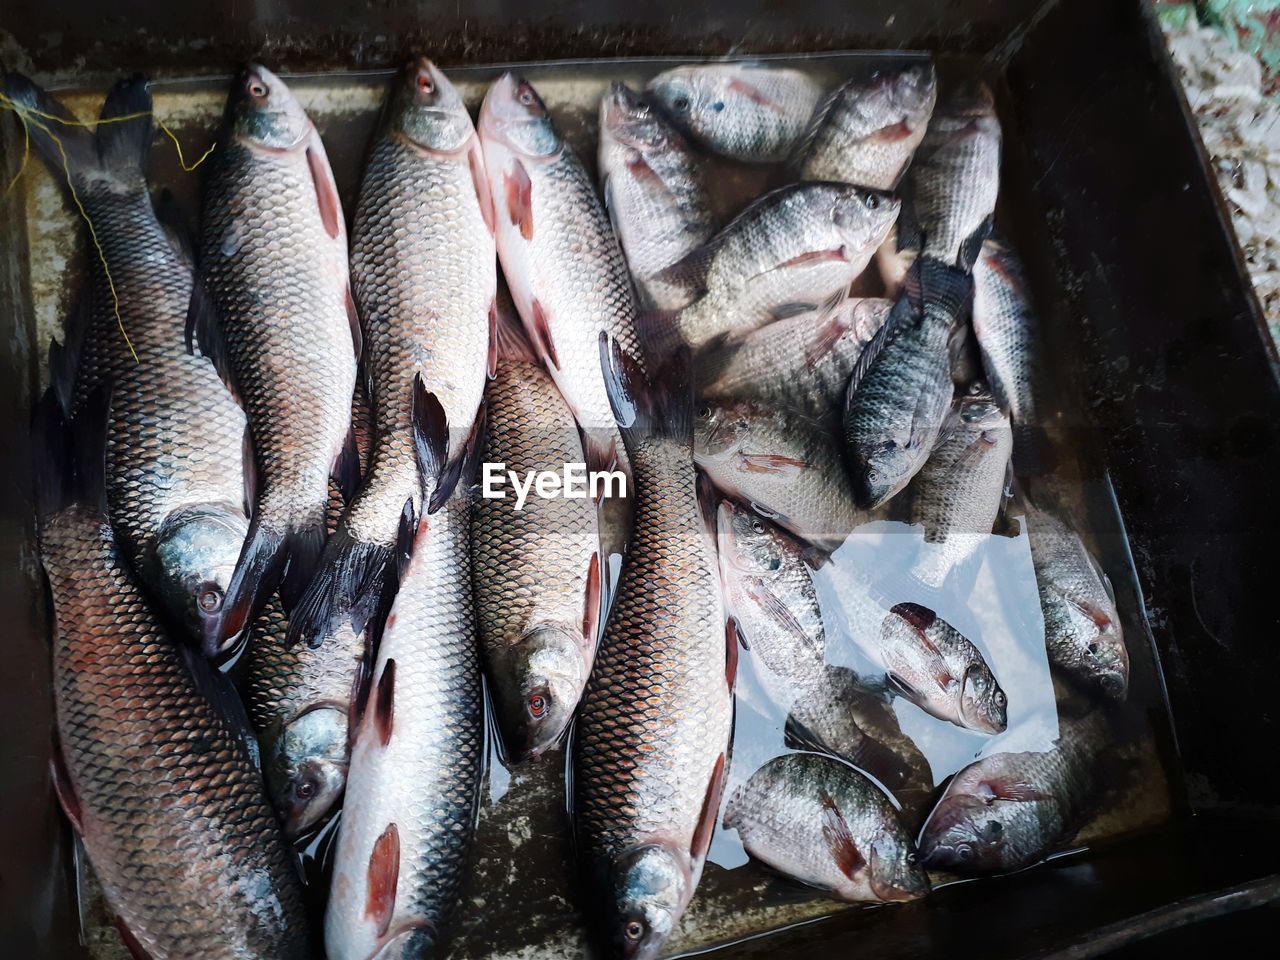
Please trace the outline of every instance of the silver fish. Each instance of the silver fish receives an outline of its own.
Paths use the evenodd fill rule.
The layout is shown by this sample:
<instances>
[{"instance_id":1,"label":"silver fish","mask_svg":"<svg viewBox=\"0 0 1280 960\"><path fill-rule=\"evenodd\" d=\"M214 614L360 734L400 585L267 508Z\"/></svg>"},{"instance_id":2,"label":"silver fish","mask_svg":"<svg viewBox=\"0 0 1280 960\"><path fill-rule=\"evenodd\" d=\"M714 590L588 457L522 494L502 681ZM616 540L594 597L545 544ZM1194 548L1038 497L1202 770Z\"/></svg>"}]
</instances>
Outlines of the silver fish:
<instances>
[{"instance_id":1,"label":"silver fish","mask_svg":"<svg viewBox=\"0 0 1280 960\"><path fill-rule=\"evenodd\" d=\"M685 305L682 291L662 282L655 274L679 261L710 239L714 229L702 161L675 127L643 97L616 81L600 103L600 140L598 164L606 208L644 304L651 309L674 309Z\"/></svg>"},{"instance_id":2,"label":"silver fish","mask_svg":"<svg viewBox=\"0 0 1280 960\"><path fill-rule=\"evenodd\" d=\"M723 334L744 334L771 321L841 299L851 282L861 273L895 221L900 205L898 198L884 192L835 183L802 183L780 188L753 202L706 245L660 274L665 281L684 285L692 302L669 321L667 348L680 341L696 348Z\"/></svg>"},{"instance_id":3,"label":"silver fish","mask_svg":"<svg viewBox=\"0 0 1280 960\"><path fill-rule=\"evenodd\" d=\"M1110 581L1082 541L1080 535L1055 513L1025 502L1027 529L1045 626L1046 645L1050 662L1090 689L1097 689L1111 699L1122 700L1126 696L1129 678L1129 660Z\"/></svg>"},{"instance_id":4,"label":"silver fish","mask_svg":"<svg viewBox=\"0 0 1280 960\"><path fill-rule=\"evenodd\" d=\"M676 67L656 75L647 86L681 128L702 147L724 156L750 162L771 162L785 160L799 141L822 93L817 83L802 71L773 67L764 64L720 62Z\"/></svg>"},{"instance_id":5,"label":"silver fish","mask_svg":"<svg viewBox=\"0 0 1280 960\"><path fill-rule=\"evenodd\" d=\"M699 354L697 368L703 397L750 399L795 410L819 419L839 412L848 380L864 349L888 318L893 303L885 299L847 299L831 308L811 311L770 323L742 337L711 343Z\"/></svg>"},{"instance_id":6,"label":"silver fish","mask_svg":"<svg viewBox=\"0 0 1280 960\"><path fill-rule=\"evenodd\" d=\"M936 78L932 63L917 63L897 68L877 69L868 76L847 81L828 94L818 106L792 161L801 179L837 181L888 190L896 187L924 136L936 100Z\"/></svg>"},{"instance_id":7,"label":"silver fish","mask_svg":"<svg viewBox=\"0 0 1280 960\"><path fill-rule=\"evenodd\" d=\"M887 798L865 777L837 760L810 753L795 753L774 758L758 769L729 799L724 817L724 827L737 831L748 853L784 874L847 902L902 902L920 898L929 891L929 880L917 860L913 843Z\"/></svg>"},{"instance_id":8,"label":"silver fish","mask_svg":"<svg viewBox=\"0 0 1280 960\"><path fill-rule=\"evenodd\" d=\"M320 136L286 84L265 68L251 64L232 84L218 149L210 156L202 212L203 241L200 262L217 314L196 331L201 343L222 341L224 363L243 397L253 443L257 488L249 534L228 587L218 635L224 647L242 632L279 584L288 608L297 602L314 569L324 543L329 473L343 466L355 471L354 446L348 442L360 334L349 286L346 233L340 201Z\"/></svg>"}]
</instances>

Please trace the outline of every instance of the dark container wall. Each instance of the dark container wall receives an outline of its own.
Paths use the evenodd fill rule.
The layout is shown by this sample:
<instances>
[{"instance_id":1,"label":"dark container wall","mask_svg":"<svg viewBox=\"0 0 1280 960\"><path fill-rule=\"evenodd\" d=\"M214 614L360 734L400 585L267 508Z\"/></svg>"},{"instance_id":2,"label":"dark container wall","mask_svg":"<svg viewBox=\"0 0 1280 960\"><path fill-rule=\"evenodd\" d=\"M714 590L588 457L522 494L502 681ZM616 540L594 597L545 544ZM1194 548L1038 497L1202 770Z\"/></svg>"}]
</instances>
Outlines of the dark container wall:
<instances>
[{"instance_id":1,"label":"dark container wall","mask_svg":"<svg viewBox=\"0 0 1280 960\"><path fill-rule=\"evenodd\" d=\"M1000 77L1001 118L1009 132L1005 189L1020 200L1006 227L1026 254L1036 296L1074 347L1061 358L1083 401L1082 445L1094 454L1088 468L1111 479L1126 527L1150 627L1163 667L1191 819L1163 833L1085 858L1071 858L1018 877L947 888L911 911L862 911L738 947L735 955L782 954L855 943L867 956L1090 956L1124 943L1134 930L1152 932L1276 896L1277 887L1253 882L1275 871L1280 768L1271 761L1280 732L1275 684L1280 674L1280 621L1272 559L1280 530L1274 492L1280 469L1280 369L1168 59L1141 0L872 0L800 4L781 0L643 4L613 0L303 2L117 3L0 1L0 61L55 84L98 85L130 71L165 76L224 74L252 56L287 71L387 68L412 48L430 51L443 65L557 58L911 48L979 58ZM65 838L44 774L51 729L44 602L32 543L26 425L37 367L32 339L16 203L0 197L0 328L0 420L6 469L0 477L0 597L8 621L9 687L0 704L6 746L0 757L0 942L15 956L80 957L65 864ZM16 171L21 144L5 122L0 173Z\"/></svg>"}]
</instances>

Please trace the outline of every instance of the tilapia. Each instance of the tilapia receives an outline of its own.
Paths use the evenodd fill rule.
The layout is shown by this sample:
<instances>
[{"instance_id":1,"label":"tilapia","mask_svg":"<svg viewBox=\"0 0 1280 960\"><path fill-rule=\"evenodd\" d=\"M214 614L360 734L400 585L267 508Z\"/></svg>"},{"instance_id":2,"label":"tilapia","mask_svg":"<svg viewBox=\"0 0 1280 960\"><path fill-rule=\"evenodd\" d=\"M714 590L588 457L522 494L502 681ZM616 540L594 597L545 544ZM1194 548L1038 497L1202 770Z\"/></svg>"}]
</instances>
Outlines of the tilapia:
<instances>
[{"instance_id":1,"label":"tilapia","mask_svg":"<svg viewBox=\"0 0 1280 960\"><path fill-rule=\"evenodd\" d=\"M315 576L291 619L292 642L320 643L329 634L363 630L370 619L382 616L394 590L394 557L402 510L407 500L421 513L418 476L414 460L410 401L413 379L419 375L436 399L434 432L446 442L444 475L428 479L429 495L437 506L450 495L460 463L458 450L475 420L492 360L490 339L496 292L496 262L488 187L479 142L463 100L445 76L425 57L410 61L393 83L367 162L352 232L351 276L363 325L364 357L375 414L375 443L365 480L327 546Z\"/></svg>"},{"instance_id":2,"label":"tilapia","mask_svg":"<svg viewBox=\"0 0 1280 960\"><path fill-rule=\"evenodd\" d=\"M927 759L912 739L904 733L886 697L848 668L828 665L818 683L793 702L786 724L786 743L793 748L816 750L842 759L875 779L900 805L900 818L906 826L914 828L927 810L934 791L933 773Z\"/></svg>"},{"instance_id":3,"label":"tilapia","mask_svg":"<svg viewBox=\"0 0 1280 960\"><path fill-rule=\"evenodd\" d=\"M619 591L574 728L573 802L578 842L599 900L600 924L616 951L634 960L652 960L678 921L697 886L716 822L731 730L733 666L721 602L714 545L700 506L690 445L692 429L691 386L687 370L665 373L661 394L647 384L637 364L613 342L603 355L620 423L628 439L635 475L636 516L632 548L622 572Z\"/></svg>"},{"instance_id":4,"label":"tilapia","mask_svg":"<svg viewBox=\"0 0 1280 960\"><path fill-rule=\"evenodd\" d=\"M913 842L887 799L865 776L836 760L808 752L778 756L761 767L728 799L723 826L737 831L747 852L781 873L847 902L899 902L917 899L929 892L928 876L918 862Z\"/></svg>"},{"instance_id":5,"label":"tilapia","mask_svg":"<svg viewBox=\"0 0 1280 960\"><path fill-rule=\"evenodd\" d=\"M1060 517L1025 501L1027 531L1045 626L1045 639L1050 662L1088 689L1097 690L1112 699L1121 700L1126 696L1129 677L1129 659L1110 581L1077 533Z\"/></svg>"},{"instance_id":6,"label":"tilapia","mask_svg":"<svg viewBox=\"0 0 1280 960\"><path fill-rule=\"evenodd\" d=\"M39 548L54 602L53 681L59 746L55 782L62 805L84 845L127 946L138 957L304 960L311 956L301 888L264 791L263 782L240 732L219 707L236 699L197 652L181 648L160 624L117 548L104 512L105 389L90 394L76 423L68 425L51 390L38 408L35 430Z\"/></svg>"},{"instance_id":7,"label":"tilapia","mask_svg":"<svg viewBox=\"0 0 1280 960\"><path fill-rule=\"evenodd\" d=\"M1044 415L1037 402L1044 389L1045 370L1038 324L1022 264L1011 248L996 239L984 243L973 272L974 282L972 324L986 375L996 398L1012 418L1015 441L1014 465L1021 475L1047 466L1048 454L1044 434Z\"/></svg>"},{"instance_id":8,"label":"tilapia","mask_svg":"<svg viewBox=\"0 0 1280 960\"><path fill-rule=\"evenodd\" d=\"M480 638L490 682L489 690L507 754L517 760L540 755L560 739L574 714L594 659L602 613L602 575L596 509L590 498L530 498L517 510L515 494L505 490L505 499L479 498L472 517L473 573ZM499 319L497 373L487 393L488 436L484 459L522 477L529 471L562 470L566 464L583 462L582 444L570 410L513 318L504 312Z\"/></svg>"},{"instance_id":9,"label":"tilapia","mask_svg":"<svg viewBox=\"0 0 1280 960\"><path fill-rule=\"evenodd\" d=\"M912 249L952 267L970 271L990 230L999 187L1001 142L1001 131L991 92L984 84L959 86L940 100L902 189L907 203L898 234L898 247Z\"/></svg>"},{"instance_id":10,"label":"tilapia","mask_svg":"<svg viewBox=\"0 0 1280 960\"><path fill-rule=\"evenodd\" d=\"M474 436L450 500L421 518L372 667L369 686L361 698L354 729L349 777L325 921L325 947L330 960L432 956L440 947L443 927L458 894L474 830L483 760L484 718L470 563L471 480L478 453ZM425 388L419 380L414 399L415 434L425 487L435 475ZM411 529L413 520L406 509L403 524Z\"/></svg>"},{"instance_id":11,"label":"tilapia","mask_svg":"<svg viewBox=\"0 0 1280 960\"><path fill-rule=\"evenodd\" d=\"M822 98L791 162L802 180L836 181L889 190L896 187L924 136L936 100L936 78L932 63L916 63L901 67L877 69L868 76L847 81Z\"/></svg>"},{"instance_id":12,"label":"tilapia","mask_svg":"<svg viewBox=\"0 0 1280 960\"><path fill-rule=\"evenodd\" d=\"M913 565L910 573L927 586L940 589L944 583L962 583L977 572L972 568L991 532L1004 500L1013 438L1007 416L980 382L954 400L935 447L907 490L910 522L923 528L925 550Z\"/></svg>"},{"instance_id":13,"label":"tilapia","mask_svg":"<svg viewBox=\"0 0 1280 960\"><path fill-rule=\"evenodd\" d=\"M649 82L648 89L674 120L696 143L715 153L746 162L774 162L786 159L794 149L823 93L818 83L801 71L748 62L717 62L676 67L660 73Z\"/></svg>"},{"instance_id":14,"label":"tilapia","mask_svg":"<svg viewBox=\"0 0 1280 960\"><path fill-rule=\"evenodd\" d=\"M890 300L851 298L829 308L811 311L770 323L744 336L709 344L698 356L697 370L703 397L749 399L798 411L816 419L840 413L848 380L864 349L885 322L893 305Z\"/></svg>"},{"instance_id":15,"label":"tilapia","mask_svg":"<svg viewBox=\"0 0 1280 960\"><path fill-rule=\"evenodd\" d=\"M680 290L663 283L654 275L680 260L709 240L714 230L703 163L678 130L645 98L616 81L601 101L600 122L599 170L606 207L644 305L651 309L674 309L686 305Z\"/></svg>"},{"instance_id":16,"label":"tilapia","mask_svg":"<svg viewBox=\"0 0 1280 960\"><path fill-rule=\"evenodd\" d=\"M327 476L332 472L354 474L355 460L350 421L360 334L349 286L346 233L341 206L320 135L283 81L262 66L250 65L233 81L218 147L208 160L202 214L201 270L217 315L202 318L195 329L201 343L213 342L216 359L243 399L253 443L256 491L249 533L229 584L218 636L224 647L240 634L279 585L287 608L296 604L314 571L326 538Z\"/></svg>"},{"instance_id":17,"label":"tilapia","mask_svg":"<svg viewBox=\"0 0 1280 960\"><path fill-rule=\"evenodd\" d=\"M755 201L707 244L660 274L664 281L685 287L691 304L664 321L667 350L682 341L695 349L717 336L744 334L769 322L836 301L863 270L897 217L900 202L889 193L834 183L803 183L780 188Z\"/></svg>"},{"instance_id":18,"label":"tilapia","mask_svg":"<svg viewBox=\"0 0 1280 960\"><path fill-rule=\"evenodd\" d=\"M699 467L720 490L751 503L794 535L823 550L835 550L866 517L856 506L854 494L841 457L835 428L826 420L816 420L788 410L751 401L718 401L701 399L696 414L694 456Z\"/></svg>"},{"instance_id":19,"label":"tilapia","mask_svg":"<svg viewBox=\"0 0 1280 960\"><path fill-rule=\"evenodd\" d=\"M51 351L50 376L68 412L80 411L98 384L111 384L111 418L108 428L106 479L109 512L119 549L162 607L172 627L210 648L216 639L227 588L248 528L244 458L245 416L208 357L208 343L190 344L184 332L190 312L208 311L203 293L196 287L188 238L177 225L161 223L149 195L144 169L153 134L152 103L143 78L119 82L107 97L96 132L77 125L66 109L21 75L7 75L3 88L21 110L37 110L48 116L24 119L32 141L59 181L68 177L99 246L86 259L91 280L59 346Z\"/></svg>"},{"instance_id":20,"label":"tilapia","mask_svg":"<svg viewBox=\"0 0 1280 960\"><path fill-rule=\"evenodd\" d=\"M987 874L1020 870L1045 858L1073 835L1100 792L1096 768L1103 752L1114 748L1104 717L1096 713L1077 720L1062 720L1057 744L1044 752L995 753L967 766L952 779L926 825L920 842L922 860L931 867L966 874Z\"/></svg>"},{"instance_id":21,"label":"tilapia","mask_svg":"<svg viewBox=\"0 0 1280 960\"><path fill-rule=\"evenodd\" d=\"M926 462L948 410L953 393L948 342L956 323L964 321L971 289L971 279L963 273L931 262L915 264L910 288L900 296L875 339L862 353L847 386L844 426L854 489L859 504L867 509L879 506L901 491Z\"/></svg>"}]
</instances>

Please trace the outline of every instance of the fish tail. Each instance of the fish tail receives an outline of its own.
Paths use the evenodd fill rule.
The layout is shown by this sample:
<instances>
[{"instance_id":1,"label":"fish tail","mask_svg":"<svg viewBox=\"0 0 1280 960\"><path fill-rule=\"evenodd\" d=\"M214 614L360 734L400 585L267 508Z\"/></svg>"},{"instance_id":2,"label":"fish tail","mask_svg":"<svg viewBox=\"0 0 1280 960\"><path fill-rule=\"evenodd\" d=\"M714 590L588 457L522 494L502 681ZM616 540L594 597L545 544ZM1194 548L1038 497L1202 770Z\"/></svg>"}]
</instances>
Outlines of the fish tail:
<instances>
[{"instance_id":1,"label":"fish tail","mask_svg":"<svg viewBox=\"0 0 1280 960\"><path fill-rule=\"evenodd\" d=\"M309 582L289 618L288 644L302 642L316 648L346 622L359 634L381 610L394 591L396 579L395 547L365 542L355 538L346 527L340 527L325 545L315 575Z\"/></svg>"},{"instance_id":2,"label":"fish tail","mask_svg":"<svg viewBox=\"0 0 1280 960\"><path fill-rule=\"evenodd\" d=\"M153 105L146 81L140 74L115 84L102 106L98 125L95 132L102 171L114 179L139 185L145 184L145 168L154 132Z\"/></svg>"},{"instance_id":3,"label":"fish tail","mask_svg":"<svg viewBox=\"0 0 1280 960\"><path fill-rule=\"evenodd\" d=\"M65 171L74 182L99 169L100 161L95 134L57 100L23 74L12 72L5 75L3 82L5 105L14 109L32 145L45 163L57 176Z\"/></svg>"},{"instance_id":4,"label":"fish tail","mask_svg":"<svg viewBox=\"0 0 1280 960\"><path fill-rule=\"evenodd\" d=\"M109 406L109 388L102 386L97 389L79 416L71 418L66 414L54 388L47 389L33 412L32 430L35 489L38 518L43 520L71 506L85 506L106 513L105 481L105 447Z\"/></svg>"},{"instance_id":5,"label":"fish tail","mask_svg":"<svg viewBox=\"0 0 1280 960\"><path fill-rule=\"evenodd\" d=\"M459 449L454 450L447 415L435 394L428 390L419 374L415 378L413 390L413 428L415 452L424 500L423 516L434 513L454 496L455 492L468 496L478 468L480 456L486 446L487 409L483 402Z\"/></svg>"},{"instance_id":6,"label":"fish tail","mask_svg":"<svg viewBox=\"0 0 1280 960\"><path fill-rule=\"evenodd\" d=\"M643 437L657 437L692 445L693 425L693 400L691 352L687 346L679 347L651 378L646 376L638 361L623 350L618 342L602 332L600 340L601 362L610 403L620 431L630 447Z\"/></svg>"}]
</instances>

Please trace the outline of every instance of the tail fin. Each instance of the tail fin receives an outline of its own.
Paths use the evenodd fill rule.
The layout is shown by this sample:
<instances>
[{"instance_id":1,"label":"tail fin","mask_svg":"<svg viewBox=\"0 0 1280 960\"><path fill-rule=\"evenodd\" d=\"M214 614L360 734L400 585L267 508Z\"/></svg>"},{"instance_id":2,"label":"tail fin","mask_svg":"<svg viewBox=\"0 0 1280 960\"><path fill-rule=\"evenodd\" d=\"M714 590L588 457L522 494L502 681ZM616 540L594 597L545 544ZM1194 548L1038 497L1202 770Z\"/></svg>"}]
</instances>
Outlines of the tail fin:
<instances>
[{"instance_id":1,"label":"tail fin","mask_svg":"<svg viewBox=\"0 0 1280 960\"><path fill-rule=\"evenodd\" d=\"M460 450L454 453L450 428L445 411L438 398L428 390L420 375L415 377L413 392L413 426L415 449L424 498L423 516L434 513L452 497L461 479L470 484L484 445L486 414L482 405Z\"/></svg>"},{"instance_id":2,"label":"tail fin","mask_svg":"<svg viewBox=\"0 0 1280 960\"><path fill-rule=\"evenodd\" d=\"M96 131L91 131L58 101L23 74L11 73L4 77L3 92L12 102L38 153L55 174L69 176L73 184L83 184L93 180L105 179L145 188L144 169L153 131L152 102L144 79L138 76L116 83L103 105Z\"/></svg>"},{"instance_id":3,"label":"tail fin","mask_svg":"<svg viewBox=\"0 0 1280 960\"><path fill-rule=\"evenodd\" d=\"M354 538L345 527L340 527L326 545L316 573L290 616L288 635L289 645L301 641L314 648L319 646L346 621L356 633L362 632L394 591L397 580L396 550L394 546L364 542Z\"/></svg>"},{"instance_id":4,"label":"tail fin","mask_svg":"<svg viewBox=\"0 0 1280 960\"><path fill-rule=\"evenodd\" d=\"M692 354L687 346L677 349L651 380L646 377L637 360L624 352L619 344L602 332L600 338L601 363L606 387L615 419L630 449L645 438L658 437L692 444L693 423Z\"/></svg>"},{"instance_id":5,"label":"tail fin","mask_svg":"<svg viewBox=\"0 0 1280 960\"><path fill-rule=\"evenodd\" d=\"M110 407L109 389L104 386L96 390L80 416L73 419L68 418L54 388L49 388L35 407L31 430L37 515L41 522L58 512L72 506L81 505L106 513L105 480L105 448L108 412Z\"/></svg>"},{"instance_id":6,"label":"tail fin","mask_svg":"<svg viewBox=\"0 0 1280 960\"><path fill-rule=\"evenodd\" d=\"M538 357L524 330L521 320L507 300L505 307L500 297L496 313L495 333L498 362L523 363L539 363Z\"/></svg>"}]
</instances>

